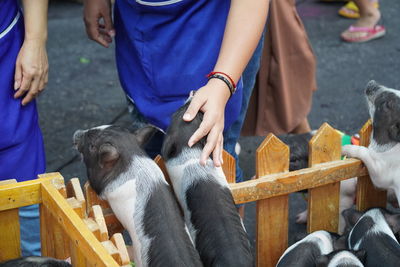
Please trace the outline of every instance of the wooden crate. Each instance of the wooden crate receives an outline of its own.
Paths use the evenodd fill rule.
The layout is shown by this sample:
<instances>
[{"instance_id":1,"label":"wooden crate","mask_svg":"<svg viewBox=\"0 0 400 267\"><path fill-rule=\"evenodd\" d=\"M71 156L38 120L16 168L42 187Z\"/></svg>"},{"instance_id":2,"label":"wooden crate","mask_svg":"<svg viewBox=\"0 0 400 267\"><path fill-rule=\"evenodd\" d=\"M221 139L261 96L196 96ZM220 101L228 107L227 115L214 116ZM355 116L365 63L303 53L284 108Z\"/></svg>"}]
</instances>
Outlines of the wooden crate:
<instances>
[{"instance_id":1,"label":"wooden crate","mask_svg":"<svg viewBox=\"0 0 400 267\"><path fill-rule=\"evenodd\" d=\"M116 233L109 238L103 215L100 206L90 207L90 213L86 212L86 202L78 180L73 178L65 187L63 177L58 173L50 173L43 175L39 175L39 179L17 183L15 181L1 182L0 189L0 261L21 257L18 208L29 205L40 204L40 231L42 251L42 255L62 259L70 258L73 266L116 266L131 266L128 255L121 233Z\"/></svg>"}]
</instances>

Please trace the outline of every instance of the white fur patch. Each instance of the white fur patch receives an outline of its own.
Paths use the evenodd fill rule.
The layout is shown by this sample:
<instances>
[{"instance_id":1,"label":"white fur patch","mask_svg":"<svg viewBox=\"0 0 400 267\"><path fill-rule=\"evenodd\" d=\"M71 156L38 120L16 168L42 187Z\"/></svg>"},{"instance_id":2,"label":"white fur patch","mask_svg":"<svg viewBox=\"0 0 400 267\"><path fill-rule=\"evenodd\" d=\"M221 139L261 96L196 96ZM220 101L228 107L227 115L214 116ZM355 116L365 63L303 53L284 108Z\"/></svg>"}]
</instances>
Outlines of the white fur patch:
<instances>
[{"instance_id":1,"label":"white fur patch","mask_svg":"<svg viewBox=\"0 0 400 267\"><path fill-rule=\"evenodd\" d=\"M354 226L350 232L349 234L348 241L348 247L354 250L359 250L361 244L365 236L372 233L376 234L379 233L384 233L391 237L397 243L398 243L391 229L386 221L385 217L379 209L372 209L363 214L358 221ZM363 237L360 238L356 244L355 244L353 248L350 241L353 233L353 231L361 220L363 218L367 216L369 217L374 221L375 225L372 228L365 233Z\"/></svg>"},{"instance_id":2,"label":"white fur patch","mask_svg":"<svg viewBox=\"0 0 400 267\"><path fill-rule=\"evenodd\" d=\"M325 255L328 254L333 251L333 247L331 235L328 232L324 231L316 231L306 236L306 237L289 247L280 258L278 262L283 258L284 258L286 254L287 254L294 249L300 244L306 242L310 242L316 244L319 248L321 252L321 255Z\"/></svg>"},{"instance_id":3,"label":"white fur patch","mask_svg":"<svg viewBox=\"0 0 400 267\"><path fill-rule=\"evenodd\" d=\"M352 266L364 267L362 266L364 266L360 260L352 253L348 251L343 251L338 253L332 258L327 267L335 267L339 265L352 264Z\"/></svg>"},{"instance_id":4,"label":"white fur patch","mask_svg":"<svg viewBox=\"0 0 400 267\"><path fill-rule=\"evenodd\" d=\"M107 199L113 211L119 220L128 231L131 237L133 243L134 257L136 265L142 267L148 265L148 253L152 239L144 234L144 228L143 221L146 204L151 194L152 190L157 184L166 182L162 173L154 161L146 157L142 157L134 156L128 170L120 175L117 179L106 187L102 195L103 198Z\"/></svg>"}]
</instances>

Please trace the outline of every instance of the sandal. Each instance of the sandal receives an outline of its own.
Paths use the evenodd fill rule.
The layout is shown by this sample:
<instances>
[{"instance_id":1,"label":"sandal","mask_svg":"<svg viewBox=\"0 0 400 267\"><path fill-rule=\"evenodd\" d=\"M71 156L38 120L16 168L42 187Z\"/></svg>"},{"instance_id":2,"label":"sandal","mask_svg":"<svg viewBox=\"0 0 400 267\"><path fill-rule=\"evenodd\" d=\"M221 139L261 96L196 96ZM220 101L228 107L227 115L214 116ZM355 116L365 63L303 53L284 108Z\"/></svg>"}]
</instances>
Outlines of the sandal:
<instances>
[{"instance_id":1,"label":"sandal","mask_svg":"<svg viewBox=\"0 0 400 267\"><path fill-rule=\"evenodd\" d=\"M351 1L346 4L346 5L339 9L338 14L343 17L353 19L357 19L360 17L359 10L356 4L352 1ZM372 1L375 8L379 8L379 2L374 0Z\"/></svg>"},{"instance_id":2,"label":"sandal","mask_svg":"<svg viewBox=\"0 0 400 267\"><path fill-rule=\"evenodd\" d=\"M353 33L364 33L364 35L357 37L351 38L343 36L343 33L341 36L344 41L349 42L354 42L352 43L359 42L357 43L366 42L375 39L380 38L384 36L386 32L385 27L381 25L376 25L372 27L362 27L350 26L347 31Z\"/></svg>"}]
</instances>

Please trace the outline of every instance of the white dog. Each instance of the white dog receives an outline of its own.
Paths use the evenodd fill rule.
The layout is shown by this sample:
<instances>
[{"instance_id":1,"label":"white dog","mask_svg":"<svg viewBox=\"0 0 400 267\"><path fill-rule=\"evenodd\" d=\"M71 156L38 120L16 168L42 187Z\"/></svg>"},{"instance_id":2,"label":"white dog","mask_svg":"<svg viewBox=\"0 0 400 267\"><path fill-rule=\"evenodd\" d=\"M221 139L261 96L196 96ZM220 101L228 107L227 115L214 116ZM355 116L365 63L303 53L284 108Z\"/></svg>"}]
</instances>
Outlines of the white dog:
<instances>
[{"instance_id":1,"label":"white dog","mask_svg":"<svg viewBox=\"0 0 400 267\"><path fill-rule=\"evenodd\" d=\"M369 111L373 125L373 131L370 144L368 148L360 146L348 145L342 147L342 154L351 157L358 158L363 161L367 168L372 181L376 187L384 189L392 189L397 197L397 201L400 202L400 91L387 88L378 84L374 81L370 81L365 91L369 107Z\"/></svg>"}]
</instances>

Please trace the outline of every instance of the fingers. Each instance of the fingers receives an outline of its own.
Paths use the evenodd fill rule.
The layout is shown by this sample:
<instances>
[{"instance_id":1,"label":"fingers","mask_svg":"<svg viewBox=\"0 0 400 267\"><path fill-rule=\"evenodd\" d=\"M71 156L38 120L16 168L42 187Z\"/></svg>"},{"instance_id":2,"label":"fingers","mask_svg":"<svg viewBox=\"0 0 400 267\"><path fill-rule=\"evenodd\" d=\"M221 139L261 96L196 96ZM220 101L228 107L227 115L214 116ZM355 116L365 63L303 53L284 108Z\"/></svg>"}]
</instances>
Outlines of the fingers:
<instances>
[{"instance_id":1,"label":"fingers","mask_svg":"<svg viewBox=\"0 0 400 267\"><path fill-rule=\"evenodd\" d=\"M213 161L215 166L218 167L222 166L223 162L222 154L223 148L223 137L222 133L220 133L214 151L212 152L213 154Z\"/></svg>"},{"instance_id":2,"label":"fingers","mask_svg":"<svg viewBox=\"0 0 400 267\"><path fill-rule=\"evenodd\" d=\"M95 41L101 45L105 47L109 47L109 45L112 41L112 39L115 35L111 14L111 7L108 5L103 3L104 5L92 7L90 2L87 3L85 3L84 12L84 19L86 31L89 38L90 39Z\"/></svg>"},{"instance_id":3,"label":"fingers","mask_svg":"<svg viewBox=\"0 0 400 267\"><path fill-rule=\"evenodd\" d=\"M189 140L188 142L188 146L191 147L201 139L209 133L214 124L211 117L210 118L209 113L205 113L202 121L199 127L193 134Z\"/></svg>"},{"instance_id":4,"label":"fingers","mask_svg":"<svg viewBox=\"0 0 400 267\"><path fill-rule=\"evenodd\" d=\"M21 85L18 89L18 91L14 94L14 98L18 98L24 96L21 103L23 106L27 104L37 97L45 88L47 84L48 80L48 69L46 68L42 73L26 74L23 75ZM17 82L14 83L17 84Z\"/></svg>"},{"instance_id":5,"label":"fingers","mask_svg":"<svg viewBox=\"0 0 400 267\"><path fill-rule=\"evenodd\" d=\"M18 62L17 61L16 66L14 78L14 90L18 90L16 89L20 88L21 84L22 76L22 67L20 63Z\"/></svg>"},{"instance_id":6,"label":"fingers","mask_svg":"<svg viewBox=\"0 0 400 267\"><path fill-rule=\"evenodd\" d=\"M201 107L205 104L205 100L203 98L199 97L194 97L191 102L184 115L183 118L184 121L192 121L195 117L199 111Z\"/></svg>"}]
</instances>

